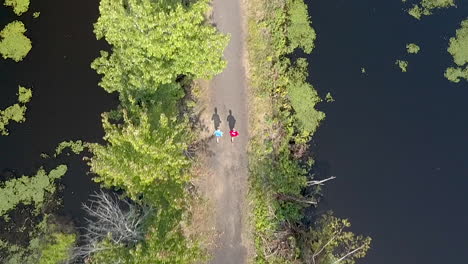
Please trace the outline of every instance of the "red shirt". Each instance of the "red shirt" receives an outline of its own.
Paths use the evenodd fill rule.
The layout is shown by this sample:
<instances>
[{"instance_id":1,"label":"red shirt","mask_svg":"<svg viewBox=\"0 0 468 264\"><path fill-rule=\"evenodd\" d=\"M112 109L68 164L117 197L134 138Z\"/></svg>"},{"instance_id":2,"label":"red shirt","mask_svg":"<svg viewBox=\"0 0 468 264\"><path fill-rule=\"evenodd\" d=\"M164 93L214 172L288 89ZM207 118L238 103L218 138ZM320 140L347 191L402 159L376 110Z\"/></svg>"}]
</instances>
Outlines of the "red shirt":
<instances>
[{"instance_id":1,"label":"red shirt","mask_svg":"<svg viewBox=\"0 0 468 264\"><path fill-rule=\"evenodd\" d=\"M231 137L237 137L239 134L239 132L237 131L232 130L229 132Z\"/></svg>"}]
</instances>

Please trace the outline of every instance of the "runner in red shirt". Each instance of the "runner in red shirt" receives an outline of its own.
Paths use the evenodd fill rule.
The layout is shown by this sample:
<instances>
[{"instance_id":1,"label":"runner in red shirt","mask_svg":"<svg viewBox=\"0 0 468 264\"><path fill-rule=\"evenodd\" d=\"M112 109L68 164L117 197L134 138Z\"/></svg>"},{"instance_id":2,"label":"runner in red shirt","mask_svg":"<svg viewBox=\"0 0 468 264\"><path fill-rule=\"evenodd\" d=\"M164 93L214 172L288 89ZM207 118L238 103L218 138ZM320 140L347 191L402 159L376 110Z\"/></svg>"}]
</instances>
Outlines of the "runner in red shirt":
<instances>
[{"instance_id":1,"label":"runner in red shirt","mask_svg":"<svg viewBox=\"0 0 468 264\"><path fill-rule=\"evenodd\" d=\"M239 132L237 130L233 129L229 132L231 137L231 142L233 142L235 137L239 136Z\"/></svg>"}]
</instances>

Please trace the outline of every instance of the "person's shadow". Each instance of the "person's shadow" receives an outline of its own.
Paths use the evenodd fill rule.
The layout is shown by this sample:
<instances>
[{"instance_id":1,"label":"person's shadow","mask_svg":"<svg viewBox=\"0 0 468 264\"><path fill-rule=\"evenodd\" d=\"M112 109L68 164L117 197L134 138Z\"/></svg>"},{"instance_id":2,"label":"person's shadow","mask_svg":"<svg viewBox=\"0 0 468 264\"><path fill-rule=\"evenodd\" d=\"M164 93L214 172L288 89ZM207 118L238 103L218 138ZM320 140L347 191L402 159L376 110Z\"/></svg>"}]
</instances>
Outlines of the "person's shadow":
<instances>
[{"instance_id":1,"label":"person's shadow","mask_svg":"<svg viewBox=\"0 0 468 264\"><path fill-rule=\"evenodd\" d=\"M232 112L233 111L229 110L229 114L227 118L227 123L228 121L230 130L233 130L235 128L236 120L234 116L233 117Z\"/></svg>"},{"instance_id":2,"label":"person's shadow","mask_svg":"<svg viewBox=\"0 0 468 264\"><path fill-rule=\"evenodd\" d=\"M214 112L212 116L211 121L212 119L214 124L214 128L216 131L219 127L221 122L221 120L217 112L217 108L215 106L214 111Z\"/></svg>"}]
</instances>

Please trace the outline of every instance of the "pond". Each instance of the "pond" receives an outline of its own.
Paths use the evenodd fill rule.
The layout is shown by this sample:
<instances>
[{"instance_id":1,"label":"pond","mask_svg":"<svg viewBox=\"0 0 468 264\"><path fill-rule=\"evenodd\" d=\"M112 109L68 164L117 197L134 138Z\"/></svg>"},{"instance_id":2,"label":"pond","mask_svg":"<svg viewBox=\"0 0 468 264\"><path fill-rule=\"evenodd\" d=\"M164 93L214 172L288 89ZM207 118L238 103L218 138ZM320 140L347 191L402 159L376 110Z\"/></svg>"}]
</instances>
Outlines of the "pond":
<instances>
[{"instance_id":1,"label":"pond","mask_svg":"<svg viewBox=\"0 0 468 264\"><path fill-rule=\"evenodd\" d=\"M337 215L352 220L352 231L372 236L373 245L366 258L357 263L388 264L416 264L465 263L468 256L467 246L468 218L466 207L468 203L468 130L468 84L465 80L457 84L451 83L444 78L443 73L454 62L446 50L449 38L455 35L455 31L468 14L468 1L456 1L459 7L439 11L418 21L407 14L404 9L411 6L400 1L380 1L314 0L309 2L309 11L318 36L313 54L309 56L311 81L322 95L331 92L336 102L320 105L328 116L314 138L313 146L318 165L330 175L338 176L335 181L326 185L323 210L332 209ZM418 54L406 54L405 46L409 43L416 43L422 48ZM409 61L408 71L403 74L395 63L398 58Z\"/></svg>"},{"instance_id":2,"label":"pond","mask_svg":"<svg viewBox=\"0 0 468 264\"><path fill-rule=\"evenodd\" d=\"M0 136L0 173L7 173L13 171L17 175L34 175L37 168L48 163L40 157L41 153L53 154L55 147L62 141L79 139L90 142L100 142L104 134L101 124L101 113L116 107L118 101L116 97L107 93L98 86L99 76L90 67L90 62L99 55L99 50L107 48L103 41L97 41L93 33L93 24L98 18L98 1L66 1L54 0L40 1L32 0L30 10L18 18L11 9L0 5L0 19L1 27L14 20L20 20L26 25L27 31L26 35L32 40L33 48L22 62L16 63L11 60L0 59L0 81L1 87L0 110L15 103L19 84L33 89L33 97L27 108L26 121L21 124L11 123L8 127L10 136ZM70 169L62 181L66 188L63 194L65 214L79 218L82 213L79 205L98 187L91 180L91 175L86 175L88 168L80 157L65 157L58 161L68 164ZM39 18L33 20L32 13L37 11L41 12Z\"/></svg>"}]
</instances>

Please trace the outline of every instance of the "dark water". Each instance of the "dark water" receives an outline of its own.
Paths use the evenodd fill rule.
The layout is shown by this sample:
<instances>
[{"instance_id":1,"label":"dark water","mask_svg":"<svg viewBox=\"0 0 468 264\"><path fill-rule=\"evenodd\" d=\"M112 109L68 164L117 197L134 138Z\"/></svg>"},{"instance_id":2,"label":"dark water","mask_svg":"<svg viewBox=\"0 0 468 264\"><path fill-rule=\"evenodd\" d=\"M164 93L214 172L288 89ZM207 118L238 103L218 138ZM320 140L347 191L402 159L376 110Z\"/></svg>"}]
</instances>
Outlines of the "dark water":
<instances>
[{"instance_id":1,"label":"dark water","mask_svg":"<svg viewBox=\"0 0 468 264\"><path fill-rule=\"evenodd\" d=\"M443 73L446 67L452 64L451 57L446 51L449 38L454 35L461 21L468 16L468 1L458 1L458 7L442 11L418 21L406 15L402 1L383 1L313 0L309 4L313 25L318 33L316 48L311 57L311 80L322 95L330 91L337 101L320 107L327 113L327 119L315 137L315 148L319 164L323 167L329 167L329 174L339 177L326 187L326 207L334 210L338 216L350 218L355 232L373 236L373 244L367 258L359 263L382 264L413 264L468 263L468 164L466 160L468 153L468 83L452 84L444 78ZM422 46L418 55L406 55L405 44L414 42ZM408 73L402 73L394 64L396 59L405 59L409 61ZM367 74L361 74L360 67L365 67Z\"/></svg>"},{"instance_id":2,"label":"dark water","mask_svg":"<svg viewBox=\"0 0 468 264\"><path fill-rule=\"evenodd\" d=\"M9 125L10 136L0 136L0 171L14 170L18 175L25 174L30 175L46 162L38 156L44 152L51 154L60 141L80 139L91 142L100 141L103 135L100 118L101 113L115 107L117 100L98 86L99 77L90 67L91 61L99 55L99 50L106 48L105 43L96 41L92 26L98 16L98 1L87 0L81 1L45 0L32 0L30 10L18 18L13 13L9 8L0 6L0 27L2 28L9 22L18 19L24 22L28 30L26 34L32 41L33 49L21 63L0 59L0 110L15 103L18 84L33 88L33 99L28 105L25 123ZM69 171L62 181L65 185L64 198L65 212L75 216L80 214L80 204L97 186L90 181L87 167L80 157L65 157L58 161L69 165ZM33 19L31 14L36 11L41 11L39 19Z\"/></svg>"}]
</instances>

